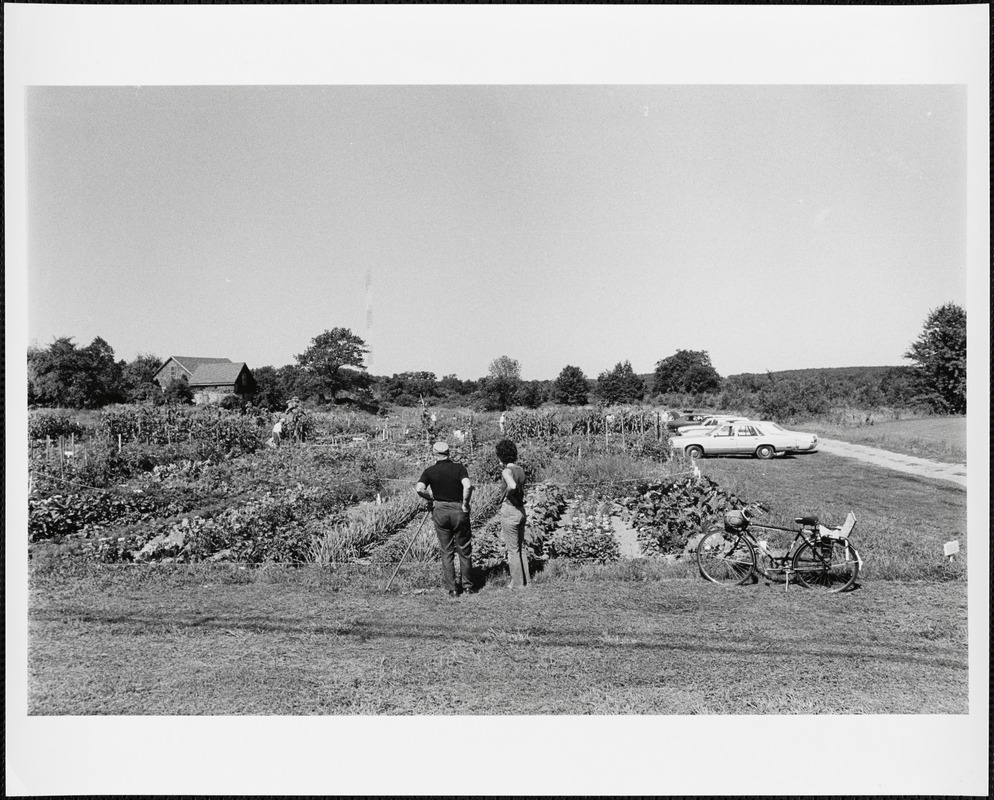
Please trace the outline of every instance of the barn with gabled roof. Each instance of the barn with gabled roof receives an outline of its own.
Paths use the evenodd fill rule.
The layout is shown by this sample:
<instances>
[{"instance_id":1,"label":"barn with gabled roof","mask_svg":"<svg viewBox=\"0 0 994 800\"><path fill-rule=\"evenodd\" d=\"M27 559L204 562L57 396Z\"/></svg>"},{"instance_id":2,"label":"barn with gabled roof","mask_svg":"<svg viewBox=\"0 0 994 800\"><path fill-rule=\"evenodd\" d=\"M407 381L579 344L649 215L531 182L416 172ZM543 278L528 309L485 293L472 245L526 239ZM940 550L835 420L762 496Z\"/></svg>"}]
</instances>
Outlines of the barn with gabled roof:
<instances>
[{"instance_id":1,"label":"barn with gabled roof","mask_svg":"<svg viewBox=\"0 0 994 800\"><path fill-rule=\"evenodd\" d=\"M234 362L226 358L217 358L172 356L155 373L154 380L164 389L175 379L186 378L194 394L194 402L198 404L219 402L226 396L233 394L245 397L253 395L256 390L256 382L245 362Z\"/></svg>"}]
</instances>

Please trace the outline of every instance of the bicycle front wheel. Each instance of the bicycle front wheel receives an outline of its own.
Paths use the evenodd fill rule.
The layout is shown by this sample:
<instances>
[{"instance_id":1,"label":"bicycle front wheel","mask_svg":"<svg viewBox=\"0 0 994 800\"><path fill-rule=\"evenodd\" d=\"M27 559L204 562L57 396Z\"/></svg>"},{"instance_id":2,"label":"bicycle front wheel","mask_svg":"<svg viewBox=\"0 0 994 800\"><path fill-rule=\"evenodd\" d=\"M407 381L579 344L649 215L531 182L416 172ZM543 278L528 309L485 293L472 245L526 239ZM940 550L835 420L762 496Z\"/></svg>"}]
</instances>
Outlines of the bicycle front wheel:
<instances>
[{"instance_id":1,"label":"bicycle front wheel","mask_svg":"<svg viewBox=\"0 0 994 800\"><path fill-rule=\"evenodd\" d=\"M723 528L716 528L705 535L698 544L696 551L697 559L701 575L706 579L716 584L732 586L746 583L753 575L755 567L755 552L751 543L743 536L726 532Z\"/></svg>"},{"instance_id":2,"label":"bicycle front wheel","mask_svg":"<svg viewBox=\"0 0 994 800\"><path fill-rule=\"evenodd\" d=\"M824 540L817 542L807 542L800 547L793 557L792 568L800 584L809 588L835 593L847 590L855 584L859 571L859 556L855 549L846 540Z\"/></svg>"}]
</instances>

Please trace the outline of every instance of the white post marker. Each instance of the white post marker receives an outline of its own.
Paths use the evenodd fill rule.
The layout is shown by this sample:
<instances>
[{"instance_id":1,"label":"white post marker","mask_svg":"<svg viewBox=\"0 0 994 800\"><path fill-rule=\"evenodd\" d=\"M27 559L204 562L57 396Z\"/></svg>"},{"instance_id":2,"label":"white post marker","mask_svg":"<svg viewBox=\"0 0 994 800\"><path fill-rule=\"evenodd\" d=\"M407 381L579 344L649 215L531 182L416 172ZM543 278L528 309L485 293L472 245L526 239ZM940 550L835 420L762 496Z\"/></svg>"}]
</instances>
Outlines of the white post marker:
<instances>
[{"instance_id":1,"label":"white post marker","mask_svg":"<svg viewBox=\"0 0 994 800\"><path fill-rule=\"evenodd\" d=\"M958 540L953 540L944 544L944 554L950 561L954 560L955 556L959 551L959 545Z\"/></svg>"}]
</instances>

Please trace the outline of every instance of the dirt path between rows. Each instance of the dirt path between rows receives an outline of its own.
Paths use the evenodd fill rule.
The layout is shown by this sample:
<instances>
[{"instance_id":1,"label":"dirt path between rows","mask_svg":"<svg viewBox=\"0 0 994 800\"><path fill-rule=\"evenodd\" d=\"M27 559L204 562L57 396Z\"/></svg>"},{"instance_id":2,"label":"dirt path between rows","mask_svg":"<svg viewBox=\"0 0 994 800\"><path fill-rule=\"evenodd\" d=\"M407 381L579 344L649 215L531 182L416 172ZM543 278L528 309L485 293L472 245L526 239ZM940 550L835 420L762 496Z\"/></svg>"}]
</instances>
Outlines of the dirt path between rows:
<instances>
[{"instance_id":1,"label":"dirt path between rows","mask_svg":"<svg viewBox=\"0 0 994 800\"><path fill-rule=\"evenodd\" d=\"M877 448L828 439L819 439L819 451L831 455L855 459L894 470L925 477L954 482L966 487L967 473L965 464L949 464L897 453Z\"/></svg>"}]
</instances>

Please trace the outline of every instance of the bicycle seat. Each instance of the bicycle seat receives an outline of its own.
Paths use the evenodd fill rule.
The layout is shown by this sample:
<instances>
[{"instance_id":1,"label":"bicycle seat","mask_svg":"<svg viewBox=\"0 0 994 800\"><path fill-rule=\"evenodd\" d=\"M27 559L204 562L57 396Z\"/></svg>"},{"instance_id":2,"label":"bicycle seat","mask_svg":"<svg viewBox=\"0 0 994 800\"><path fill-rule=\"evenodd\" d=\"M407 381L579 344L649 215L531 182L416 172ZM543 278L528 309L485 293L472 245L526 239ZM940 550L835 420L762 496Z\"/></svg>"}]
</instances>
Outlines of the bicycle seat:
<instances>
[{"instance_id":1,"label":"bicycle seat","mask_svg":"<svg viewBox=\"0 0 994 800\"><path fill-rule=\"evenodd\" d=\"M817 527L818 523L818 517L814 516L803 516L794 519L795 523L800 525L805 526Z\"/></svg>"}]
</instances>

